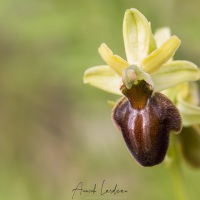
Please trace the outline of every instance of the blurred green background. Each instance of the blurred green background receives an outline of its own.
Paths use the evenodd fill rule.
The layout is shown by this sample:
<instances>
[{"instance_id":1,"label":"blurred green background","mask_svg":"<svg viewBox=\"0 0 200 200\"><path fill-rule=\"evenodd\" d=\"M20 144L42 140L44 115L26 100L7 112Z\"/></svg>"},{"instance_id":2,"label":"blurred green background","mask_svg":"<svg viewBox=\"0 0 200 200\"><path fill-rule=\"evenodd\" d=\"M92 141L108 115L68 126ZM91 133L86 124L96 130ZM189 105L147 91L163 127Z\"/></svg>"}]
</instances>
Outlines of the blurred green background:
<instances>
[{"instance_id":1,"label":"blurred green background","mask_svg":"<svg viewBox=\"0 0 200 200\"><path fill-rule=\"evenodd\" d=\"M76 195L74 199L103 199L160 200L168 200L175 199L170 175L164 164L151 168L144 168L139 166L130 155L120 133L113 125L111 118L111 109L105 101L109 100L116 100L117 97L94 88L83 84L82 77L85 70L89 67L105 63L98 54L97 49L102 42L106 42L115 53L125 58L122 35L122 25L124 12L128 8L134 7L140 10L152 24L153 30L161 26L168 26L172 28L172 33L178 35L182 39L182 44L175 56L176 59L184 59L193 61L200 66L200 0L194 0L130 0L87 0L83 1L69 0L1 0L0 5L0 199L5 200L67 200L72 198L72 189L76 187L79 182L83 181L85 189L92 188L96 182L98 188L105 179L107 188L113 188L117 182L119 188L129 190L125 196L111 196ZM200 172L184 164L184 180L191 200L199 200L200 192Z\"/></svg>"}]
</instances>

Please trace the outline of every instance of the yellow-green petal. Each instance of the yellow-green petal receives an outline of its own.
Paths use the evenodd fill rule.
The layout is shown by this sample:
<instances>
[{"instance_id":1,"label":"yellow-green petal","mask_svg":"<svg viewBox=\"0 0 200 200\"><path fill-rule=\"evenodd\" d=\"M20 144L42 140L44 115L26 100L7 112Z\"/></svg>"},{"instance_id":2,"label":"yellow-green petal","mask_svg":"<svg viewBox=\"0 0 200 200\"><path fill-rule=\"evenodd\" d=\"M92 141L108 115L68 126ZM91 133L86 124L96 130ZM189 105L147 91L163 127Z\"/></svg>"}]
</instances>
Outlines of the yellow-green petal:
<instances>
[{"instance_id":1,"label":"yellow-green petal","mask_svg":"<svg viewBox=\"0 0 200 200\"><path fill-rule=\"evenodd\" d=\"M163 65L159 70L151 75L153 81L155 86L154 87L155 91L161 91L173 86L179 84L183 82L190 81L195 81L199 79L200 78L200 74L197 66L191 62L187 61L173 61Z\"/></svg>"},{"instance_id":2,"label":"yellow-green petal","mask_svg":"<svg viewBox=\"0 0 200 200\"><path fill-rule=\"evenodd\" d=\"M147 56L143 61L141 65L141 68L148 73L153 73L156 71L165 63L171 58L172 58L179 46L181 42L179 38L177 36L173 36L165 42L157 49Z\"/></svg>"},{"instance_id":3,"label":"yellow-green petal","mask_svg":"<svg viewBox=\"0 0 200 200\"><path fill-rule=\"evenodd\" d=\"M122 58L117 55L114 55L113 53L104 42L99 48L99 53L104 61L120 76L122 75L122 71L128 67L129 65L127 61L126 61Z\"/></svg>"},{"instance_id":4,"label":"yellow-green petal","mask_svg":"<svg viewBox=\"0 0 200 200\"><path fill-rule=\"evenodd\" d=\"M123 24L123 33L125 49L126 54L129 64L131 64L140 65L141 61L148 55L149 51L151 51L155 49L155 43L154 39L152 35L150 24L142 13L141 13L136 9L127 9L125 13Z\"/></svg>"},{"instance_id":5,"label":"yellow-green petal","mask_svg":"<svg viewBox=\"0 0 200 200\"><path fill-rule=\"evenodd\" d=\"M182 98L180 95L178 98L177 105L177 107L180 112L182 119L184 127L185 126L189 126L193 125L200 124L200 107L187 102L183 99Z\"/></svg>"},{"instance_id":6,"label":"yellow-green petal","mask_svg":"<svg viewBox=\"0 0 200 200\"><path fill-rule=\"evenodd\" d=\"M108 66L104 66L106 65L102 66L97 66L87 69L84 74L84 78L83 76L84 83L89 84L93 86L108 92L119 95L123 95L122 94L120 90L121 81L121 77L113 70Z\"/></svg>"}]
</instances>

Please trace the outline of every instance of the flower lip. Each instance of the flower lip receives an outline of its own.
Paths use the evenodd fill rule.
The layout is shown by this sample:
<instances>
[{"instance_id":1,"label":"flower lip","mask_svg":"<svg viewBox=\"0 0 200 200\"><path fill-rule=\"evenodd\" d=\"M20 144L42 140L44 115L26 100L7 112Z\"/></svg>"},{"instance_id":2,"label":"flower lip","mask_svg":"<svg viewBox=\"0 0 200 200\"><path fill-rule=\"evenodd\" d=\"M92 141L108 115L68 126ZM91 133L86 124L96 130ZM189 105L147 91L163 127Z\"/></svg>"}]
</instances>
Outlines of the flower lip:
<instances>
[{"instance_id":1,"label":"flower lip","mask_svg":"<svg viewBox=\"0 0 200 200\"><path fill-rule=\"evenodd\" d=\"M124 83L120 88L122 92L129 100L131 105L134 109L138 109L139 110L144 108L147 104L149 99L152 95L153 91L152 86L148 84L148 83L143 80L138 80L132 85L130 89L128 89Z\"/></svg>"},{"instance_id":2,"label":"flower lip","mask_svg":"<svg viewBox=\"0 0 200 200\"><path fill-rule=\"evenodd\" d=\"M136 160L143 166L153 166L158 164L163 161L168 147L170 132L180 132L182 127L180 114L176 108L170 100L160 93L156 93L153 95L151 95L151 91L148 87L144 81L140 81L138 84L133 86L130 93L126 93L127 99L124 97L118 102L113 110L113 118L114 122L121 131L127 146L129 150ZM141 106L141 97L139 103L137 107L137 99L133 98L136 96L131 96L133 92L141 93L142 96L147 95L145 98L149 101ZM150 92L148 96L146 91ZM125 91L129 92L130 90Z\"/></svg>"}]
</instances>

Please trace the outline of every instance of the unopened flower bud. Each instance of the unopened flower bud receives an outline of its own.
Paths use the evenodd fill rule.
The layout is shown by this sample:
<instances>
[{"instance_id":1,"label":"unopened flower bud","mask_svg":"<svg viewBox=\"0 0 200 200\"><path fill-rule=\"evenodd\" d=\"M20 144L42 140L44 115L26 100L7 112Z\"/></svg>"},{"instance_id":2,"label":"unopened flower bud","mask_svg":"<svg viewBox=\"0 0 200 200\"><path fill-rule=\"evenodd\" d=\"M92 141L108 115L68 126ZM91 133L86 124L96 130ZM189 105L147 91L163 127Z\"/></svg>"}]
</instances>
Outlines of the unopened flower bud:
<instances>
[{"instance_id":1,"label":"unopened flower bud","mask_svg":"<svg viewBox=\"0 0 200 200\"><path fill-rule=\"evenodd\" d=\"M181 150L182 154L185 159L191 166L200 168L200 136L199 132L200 132L198 125L197 127L184 127L178 137L180 141Z\"/></svg>"}]
</instances>

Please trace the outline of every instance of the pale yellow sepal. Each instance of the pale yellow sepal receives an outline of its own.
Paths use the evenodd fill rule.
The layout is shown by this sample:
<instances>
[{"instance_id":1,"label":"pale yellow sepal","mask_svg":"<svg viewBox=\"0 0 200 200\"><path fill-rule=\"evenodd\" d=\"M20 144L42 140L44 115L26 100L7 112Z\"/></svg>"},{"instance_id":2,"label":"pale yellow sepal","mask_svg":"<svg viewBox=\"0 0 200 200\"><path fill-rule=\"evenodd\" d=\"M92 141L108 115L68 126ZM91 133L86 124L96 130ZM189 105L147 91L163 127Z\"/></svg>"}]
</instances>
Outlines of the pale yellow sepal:
<instances>
[{"instance_id":1,"label":"pale yellow sepal","mask_svg":"<svg viewBox=\"0 0 200 200\"><path fill-rule=\"evenodd\" d=\"M171 32L169 28L168 27L165 27L157 29L154 35L155 40L158 48L171 37Z\"/></svg>"},{"instance_id":2,"label":"pale yellow sepal","mask_svg":"<svg viewBox=\"0 0 200 200\"><path fill-rule=\"evenodd\" d=\"M177 36L173 36L164 43L157 49L147 56L143 61L141 65L141 68L148 73L152 73L156 71L157 70L173 56L178 48L181 42L179 38Z\"/></svg>"},{"instance_id":3,"label":"pale yellow sepal","mask_svg":"<svg viewBox=\"0 0 200 200\"><path fill-rule=\"evenodd\" d=\"M151 75L153 81L155 86L155 91L161 91L183 82L190 81L195 81L199 79L200 77L200 73L197 66L193 63L188 61L173 61L163 65L160 69Z\"/></svg>"},{"instance_id":4,"label":"pale yellow sepal","mask_svg":"<svg viewBox=\"0 0 200 200\"><path fill-rule=\"evenodd\" d=\"M83 79L85 84L86 83L89 84L103 90L114 94L121 95L122 95L121 90L120 92L121 81L121 77L113 70L108 66L104 66L106 65L102 66L98 66L90 68L85 71Z\"/></svg>"},{"instance_id":5,"label":"pale yellow sepal","mask_svg":"<svg viewBox=\"0 0 200 200\"><path fill-rule=\"evenodd\" d=\"M104 61L120 76L122 75L122 71L128 67L129 65L127 61L126 61L122 58L117 55L114 55L113 53L104 42L99 48L99 50L98 48L99 53Z\"/></svg>"},{"instance_id":6,"label":"pale yellow sepal","mask_svg":"<svg viewBox=\"0 0 200 200\"><path fill-rule=\"evenodd\" d=\"M171 37L171 31L169 27L164 27L157 29L154 35L155 40L158 48ZM169 62L173 60L173 57L172 57L167 61Z\"/></svg>"},{"instance_id":7,"label":"pale yellow sepal","mask_svg":"<svg viewBox=\"0 0 200 200\"><path fill-rule=\"evenodd\" d=\"M154 39L151 30L150 24L142 13L141 13L136 9L127 9L125 13L123 24L123 33L125 49L126 54L129 64L134 64L139 66L142 60L148 55L150 49L150 51L152 51L156 48Z\"/></svg>"},{"instance_id":8,"label":"pale yellow sepal","mask_svg":"<svg viewBox=\"0 0 200 200\"><path fill-rule=\"evenodd\" d=\"M191 83L187 83L187 88L186 92L187 90L187 95L184 95L186 96L182 98L186 99L184 100L194 105L199 105L200 101L199 97L200 99L199 93L198 86L196 82L189 82Z\"/></svg>"},{"instance_id":9,"label":"pale yellow sepal","mask_svg":"<svg viewBox=\"0 0 200 200\"><path fill-rule=\"evenodd\" d=\"M187 102L179 96L178 99L177 104L177 108L179 109L182 119L184 127L185 126L189 126L197 124L200 124L200 107L193 104Z\"/></svg>"}]
</instances>

